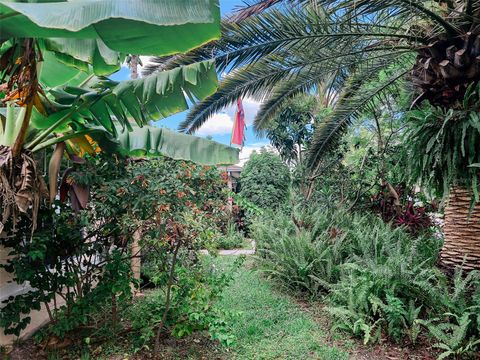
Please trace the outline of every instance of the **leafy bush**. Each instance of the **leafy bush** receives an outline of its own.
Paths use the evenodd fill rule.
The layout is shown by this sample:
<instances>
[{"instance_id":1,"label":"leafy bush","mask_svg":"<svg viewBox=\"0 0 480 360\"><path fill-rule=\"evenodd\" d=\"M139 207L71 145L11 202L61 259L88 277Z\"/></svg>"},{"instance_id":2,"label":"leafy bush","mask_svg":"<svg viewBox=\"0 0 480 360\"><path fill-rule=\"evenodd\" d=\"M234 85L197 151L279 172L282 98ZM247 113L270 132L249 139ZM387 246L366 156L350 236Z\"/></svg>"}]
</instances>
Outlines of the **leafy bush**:
<instances>
[{"instance_id":1,"label":"leafy bush","mask_svg":"<svg viewBox=\"0 0 480 360\"><path fill-rule=\"evenodd\" d=\"M400 253L409 247L413 242L412 238L401 229L393 229L376 217L368 216L351 215L340 209L334 211L321 208L316 211L303 211L301 216L280 214L270 218L259 218L254 224L254 237L257 241L259 254L262 258L262 264L268 269L284 278L287 284L305 284L301 286L301 290L314 294L322 290L326 291L339 280L341 273L345 272L342 266L352 260L365 262L372 259L372 254L377 254L377 259L384 259L389 257L389 252L396 251ZM427 253L423 257L432 256L439 247L438 241L431 239L422 239L417 242L422 243L421 250Z\"/></svg>"},{"instance_id":2,"label":"leafy bush","mask_svg":"<svg viewBox=\"0 0 480 360\"><path fill-rule=\"evenodd\" d=\"M241 174L241 188L240 195L255 205L265 209L274 209L278 208L284 204L288 198L290 182L290 173L288 167L282 161L279 156L270 152L263 150L262 152L253 154L245 165Z\"/></svg>"},{"instance_id":3,"label":"leafy bush","mask_svg":"<svg viewBox=\"0 0 480 360\"><path fill-rule=\"evenodd\" d=\"M192 264L187 256L183 256L181 262L175 269L176 285L173 291L170 308L165 324L166 328L176 337L184 337L198 330L208 330L213 340L217 340L221 343L228 346L236 339L228 333L226 320L233 315L212 306L221 298L222 291L232 281L234 273L242 264L244 258L238 258L228 271L219 271L212 262L205 258ZM135 336L134 340L137 350L148 345L155 335L155 330L162 321L166 304L165 289L166 283L165 272L160 272L156 278L159 288L147 293L146 297L140 300L128 311L127 318L136 333L140 333L140 336Z\"/></svg>"},{"instance_id":4,"label":"leafy bush","mask_svg":"<svg viewBox=\"0 0 480 360\"><path fill-rule=\"evenodd\" d=\"M1 265L5 270L15 275L15 280L19 283L29 282L32 288L27 292L8 299L0 314L0 325L6 333L17 334L28 325L30 318L22 315L49 303L57 296L62 297L65 301L54 303L49 313L51 322L50 331L60 337L80 326L87 328L109 327L115 332L120 324L118 313L121 307L130 303L131 293L131 284L135 283L131 273L131 243L135 232L140 229L142 233L142 255L150 260L155 257L152 267L157 275L163 271L164 279L174 253L179 248L188 256L195 257L195 250L213 243L217 230L226 224L226 213L223 208L227 199L226 185L216 168L179 161L161 159L131 163L98 155L73 169L67 177L68 183L90 187L90 199L85 209L77 212L72 211L69 203L56 202L54 209L41 208L39 228L32 236L30 227L20 225L19 232L28 240L20 242L16 239L0 238L0 244L11 248L13 255L6 264Z\"/></svg>"},{"instance_id":5,"label":"leafy bush","mask_svg":"<svg viewBox=\"0 0 480 360\"><path fill-rule=\"evenodd\" d=\"M443 359L452 356L456 357L463 356L469 356L480 350L480 272L473 271L466 275L461 271L457 270L454 275L453 282L451 289L444 290L440 297L447 311L435 318L421 321L419 323L427 328L430 334L437 342L432 346L444 350L438 359Z\"/></svg>"},{"instance_id":6,"label":"leafy bush","mask_svg":"<svg viewBox=\"0 0 480 360\"><path fill-rule=\"evenodd\" d=\"M398 200L394 198L386 185L382 186L380 192L371 197L373 211L379 214L385 222L389 222L394 226L404 226L408 231L414 235L425 231L434 226L430 213L438 210L436 202L430 203L421 201L417 204L414 199L419 195L408 189L402 184L393 188L398 196Z\"/></svg>"},{"instance_id":7,"label":"leafy bush","mask_svg":"<svg viewBox=\"0 0 480 360\"><path fill-rule=\"evenodd\" d=\"M260 265L265 271L287 288L315 297L323 294L328 304L328 308L334 319L334 327L362 337L365 343L380 341L384 336L395 342L407 341L415 345L421 334L431 333L440 342L439 346L450 354L468 353L478 348L480 336L478 324L480 283L477 272L471 272L467 277L457 274L451 287L447 278L434 266L442 243L439 239L426 236L414 238L402 228L393 228L375 216L352 214L340 209L330 210L321 208L316 210L294 211L292 215L278 214L274 217L257 219L253 225L254 237L257 241Z\"/></svg>"}]
</instances>

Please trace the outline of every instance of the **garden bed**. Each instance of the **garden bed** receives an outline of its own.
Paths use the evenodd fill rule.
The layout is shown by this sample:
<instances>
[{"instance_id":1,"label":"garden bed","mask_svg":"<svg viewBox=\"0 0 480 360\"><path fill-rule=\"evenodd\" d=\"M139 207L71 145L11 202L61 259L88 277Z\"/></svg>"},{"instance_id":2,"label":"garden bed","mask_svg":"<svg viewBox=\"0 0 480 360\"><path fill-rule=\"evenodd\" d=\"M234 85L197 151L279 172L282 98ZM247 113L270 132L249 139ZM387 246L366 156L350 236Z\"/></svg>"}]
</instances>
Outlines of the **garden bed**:
<instances>
[{"instance_id":1,"label":"garden bed","mask_svg":"<svg viewBox=\"0 0 480 360\"><path fill-rule=\"evenodd\" d=\"M237 273L231 285L226 288L220 301L216 306L220 309L229 312L228 331L235 339L229 347L222 346L216 341L211 340L206 332L195 332L191 335L183 338L165 337L161 338L161 350L160 359L213 359L314 359L337 360L347 359L362 360L414 360L418 359L427 360L436 359L438 352L427 338L420 338L416 347L397 345L387 342L374 345L365 345L360 341L338 331L331 331L331 318L320 302L311 302L280 290L275 282L266 278L256 269L253 258L249 258ZM32 339L17 345L6 358L12 360L35 359L103 359L108 360L135 359L153 359L152 344L136 353L132 347L131 334L127 333L117 337L114 342L97 343L87 346L78 339L69 346L59 350L48 350L46 344L36 344ZM234 256L216 258L215 262L220 270L231 266L235 258Z\"/></svg>"}]
</instances>

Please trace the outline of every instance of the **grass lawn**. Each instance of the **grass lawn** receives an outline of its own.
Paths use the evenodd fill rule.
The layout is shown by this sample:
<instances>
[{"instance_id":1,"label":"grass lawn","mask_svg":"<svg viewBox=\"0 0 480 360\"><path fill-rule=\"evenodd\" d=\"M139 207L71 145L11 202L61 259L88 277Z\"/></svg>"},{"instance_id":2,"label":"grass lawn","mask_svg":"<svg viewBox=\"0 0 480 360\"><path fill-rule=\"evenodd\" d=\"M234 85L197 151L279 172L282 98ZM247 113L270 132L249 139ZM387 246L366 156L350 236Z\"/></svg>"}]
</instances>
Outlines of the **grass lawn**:
<instances>
[{"instance_id":1,"label":"grass lawn","mask_svg":"<svg viewBox=\"0 0 480 360\"><path fill-rule=\"evenodd\" d=\"M235 345L229 349L226 359L317 359L333 360L348 359L348 354L340 349L325 344L326 330L322 329L308 314L302 311L292 298L274 291L272 285L263 279L258 272L247 269L249 260L247 259L247 265L239 271L232 285L225 290L223 300L217 305L237 313L237 317L232 321L231 333L237 337ZM230 257L222 257L218 259L219 266L224 266L234 259Z\"/></svg>"}]
</instances>

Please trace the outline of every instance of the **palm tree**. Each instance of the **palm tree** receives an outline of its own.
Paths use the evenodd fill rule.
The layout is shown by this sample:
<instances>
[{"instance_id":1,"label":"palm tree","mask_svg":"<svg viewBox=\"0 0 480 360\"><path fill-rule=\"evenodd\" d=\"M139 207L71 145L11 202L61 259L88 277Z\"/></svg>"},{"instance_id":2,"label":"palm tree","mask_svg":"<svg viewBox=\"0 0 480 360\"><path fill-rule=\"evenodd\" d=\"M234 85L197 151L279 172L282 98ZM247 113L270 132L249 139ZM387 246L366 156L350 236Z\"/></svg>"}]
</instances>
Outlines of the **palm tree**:
<instances>
[{"instance_id":1,"label":"palm tree","mask_svg":"<svg viewBox=\"0 0 480 360\"><path fill-rule=\"evenodd\" d=\"M252 96L264 101L254 123L255 130L260 133L286 99L317 89L320 83L337 92L335 110L330 117L318 125L310 148L309 165L313 176L319 171L323 156L334 147L345 129L371 102L404 80L412 86L412 106L434 108L436 114L413 123L414 129L411 133L413 167L420 182L432 184L441 196L451 193L446 211L445 244L440 256L443 264L450 267L462 264L469 269L480 268L480 206L476 205L478 201L478 168L474 165L480 162L480 124L477 105L480 75L480 0L358 0L298 0L295 6L290 6L284 1L262 0L248 7L235 21L224 20L222 39L186 56L157 60L164 69L176 64L214 57L220 70L227 72L217 92L196 106L180 128L188 132L194 132L213 114L242 96ZM379 73L387 68L396 70L379 80ZM376 86L364 86L376 80Z\"/></svg>"}]
</instances>

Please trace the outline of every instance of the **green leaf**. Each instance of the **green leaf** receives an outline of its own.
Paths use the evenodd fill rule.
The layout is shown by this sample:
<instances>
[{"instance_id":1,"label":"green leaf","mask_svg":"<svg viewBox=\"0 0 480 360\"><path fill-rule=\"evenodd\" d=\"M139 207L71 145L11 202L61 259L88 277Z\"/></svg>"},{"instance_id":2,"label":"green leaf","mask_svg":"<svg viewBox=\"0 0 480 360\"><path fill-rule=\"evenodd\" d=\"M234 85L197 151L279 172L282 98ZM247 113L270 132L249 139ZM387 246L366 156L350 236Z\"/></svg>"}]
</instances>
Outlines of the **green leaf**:
<instances>
[{"instance_id":1,"label":"green leaf","mask_svg":"<svg viewBox=\"0 0 480 360\"><path fill-rule=\"evenodd\" d=\"M11 146L13 145L19 130L19 127L23 118L25 114L25 107L21 108L17 107L11 102L7 102L6 108L0 108L1 112L1 115L5 117L5 123L3 128L0 133L0 145Z\"/></svg>"},{"instance_id":2,"label":"green leaf","mask_svg":"<svg viewBox=\"0 0 480 360\"><path fill-rule=\"evenodd\" d=\"M7 1L3 0L0 4L0 39L17 38L68 38L96 40L101 38L109 49L122 53L129 53L147 55L164 55L187 51L220 36L220 16L218 0L145 0L127 1L109 0L87 1L48 1L25 3ZM102 54L102 47L97 48Z\"/></svg>"},{"instance_id":3,"label":"green leaf","mask_svg":"<svg viewBox=\"0 0 480 360\"><path fill-rule=\"evenodd\" d=\"M48 51L43 53L43 58L44 60L41 64L39 79L42 84L48 87L53 87L57 86L62 85L72 80L78 76L81 72L80 70L70 66L61 61L56 57L54 53Z\"/></svg>"},{"instance_id":4,"label":"green leaf","mask_svg":"<svg viewBox=\"0 0 480 360\"><path fill-rule=\"evenodd\" d=\"M163 128L159 128L150 126L139 127L132 123L133 131L123 131L118 127L118 140L120 144L120 152L129 156L157 156L161 155L178 160L187 160L206 165L233 164L238 163L239 150L213 141L193 136L180 133Z\"/></svg>"},{"instance_id":5,"label":"green leaf","mask_svg":"<svg viewBox=\"0 0 480 360\"><path fill-rule=\"evenodd\" d=\"M217 77L213 61L205 61L154 74L138 79L121 82L117 82L103 78L96 78L91 80L82 88L70 86L52 89L50 93L53 97L58 111L81 100L87 101L86 94L100 94L93 105L89 105L82 113L87 120L103 126L115 136L115 128L111 126L110 119L114 117L123 126L131 126L128 117L133 117L138 125L144 125L151 120L159 120L181 111L188 110L188 105L186 97L192 100L201 100L214 93L217 87ZM38 127L37 121L34 125Z\"/></svg>"},{"instance_id":6,"label":"green leaf","mask_svg":"<svg viewBox=\"0 0 480 360\"><path fill-rule=\"evenodd\" d=\"M46 129L56 123L60 119L64 116L69 113L70 109L60 110L62 111L55 112L48 116L44 116L34 109L32 112L31 123L32 127L39 129ZM54 130L59 133L68 131L70 130L69 125L70 121L64 123L60 126ZM77 120L78 120L78 115L76 116Z\"/></svg>"}]
</instances>

